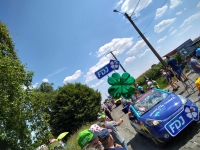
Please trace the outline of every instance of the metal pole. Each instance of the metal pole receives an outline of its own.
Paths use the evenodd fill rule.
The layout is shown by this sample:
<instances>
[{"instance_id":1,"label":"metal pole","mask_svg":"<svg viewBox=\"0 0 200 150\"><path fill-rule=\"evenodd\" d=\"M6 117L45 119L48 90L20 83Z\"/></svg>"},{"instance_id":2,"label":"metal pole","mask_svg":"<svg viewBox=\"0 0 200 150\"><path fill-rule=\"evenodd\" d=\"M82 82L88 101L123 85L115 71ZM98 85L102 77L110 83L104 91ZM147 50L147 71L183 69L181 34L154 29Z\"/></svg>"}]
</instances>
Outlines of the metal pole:
<instances>
[{"instance_id":1,"label":"metal pole","mask_svg":"<svg viewBox=\"0 0 200 150\"><path fill-rule=\"evenodd\" d=\"M136 30L139 34L149 47L156 56L158 59L162 64L162 65L166 67L166 64L162 58L157 52L154 48L149 42L139 29L132 20L130 16L126 13L124 13L125 16Z\"/></svg>"},{"instance_id":2,"label":"metal pole","mask_svg":"<svg viewBox=\"0 0 200 150\"><path fill-rule=\"evenodd\" d=\"M115 59L115 60L119 61L118 60L114 54L113 54L111 50L110 52ZM120 66L125 73L126 71L124 68L121 64L120 62Z\"/></svg>"}]
</instances>

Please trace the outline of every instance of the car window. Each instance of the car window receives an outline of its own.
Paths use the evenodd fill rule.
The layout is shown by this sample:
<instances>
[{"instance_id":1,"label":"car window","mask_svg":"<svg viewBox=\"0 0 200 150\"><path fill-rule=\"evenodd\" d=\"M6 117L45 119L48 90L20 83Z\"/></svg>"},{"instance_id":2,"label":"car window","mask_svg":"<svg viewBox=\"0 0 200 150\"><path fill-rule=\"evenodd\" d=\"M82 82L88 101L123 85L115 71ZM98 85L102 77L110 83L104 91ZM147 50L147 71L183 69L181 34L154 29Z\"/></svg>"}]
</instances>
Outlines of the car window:
<instances>
[{"instance_id":1,"label":"car window","mask_svg":"<svg viewBox=\"0 0 200 150\"><path fill-rule=\"evenodd\" d=\"M152 108L157 104L167 97L170 94L161 91L159 90L151 90L151 91L145 94L137 100L137 102L133 105L136 110L140 116L147 112L148 111Z\"/></svg>"}]
</instances>

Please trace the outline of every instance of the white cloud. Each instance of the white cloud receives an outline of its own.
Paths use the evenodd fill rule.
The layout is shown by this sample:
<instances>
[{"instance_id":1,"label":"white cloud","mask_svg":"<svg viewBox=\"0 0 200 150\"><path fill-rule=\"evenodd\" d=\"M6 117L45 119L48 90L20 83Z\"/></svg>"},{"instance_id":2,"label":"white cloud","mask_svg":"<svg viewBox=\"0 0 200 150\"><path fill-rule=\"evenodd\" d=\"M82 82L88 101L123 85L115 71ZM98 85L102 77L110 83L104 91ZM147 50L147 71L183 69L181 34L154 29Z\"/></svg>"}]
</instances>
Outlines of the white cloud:
<instances>
[{"instance_id":1,"label":"white cloud","mask_svg":"<svg viewBox=\"0 0 200 150\"><path fill-rule=\"evenodd\" d=\"M48 82L48 80L49 79L45 78L41 81L44 82Z\"/></svg>"},{"instance_id":2,"label":"white cloud","mask_svg":"<svg viewBox=\"0 0 200 150\"><path fill-rule=\"evenodd\" d=\"M182 11L178 11L180 12L176 12L176 15L178 15L182 14Z\"/></svg>"},{"instance_id":3,"label":"white cloud","mask_svg":"<svg viewBox=\"0 0 200 150\"><path fill-rule=\"evenodd\" d=\"M135 59L137 58L134 56L130 57L129 57L125 59L124 64L124 65L131 62Z\"/></svg>"},{"instance_id":4,"label":"white cloud","mask_svg":"<svg viewBox=\"0 0 200 150\"><path fill-rule=\"evenodd\" d=\"M90 52L89 55L92 55L92 52Z\"/></svg>"},{"instance_id":5,"label":"white cloud","mask_svg":"<svg viewBox=\"0 0 200 150\"><path fill-rule=\"evenodd\" d=\"M53 76L65 70L67 67L63 67L65 68L62 68L58 70L55 71L55 72L48 75L46 76L49 77Z\"/></svg>"},{"instance_id":6,"label":"white cloud","mask_svg":"<svg viewBox=\"0 0 200 150\"><path fill-rule=\"evenodd\" d=\"M170 0L170 9L172 9L176 7L181 4L182 4L182 0Z\"/></svg>"},{"instance_id":7,"label":"white cloud","mask_svg":"<svg viewBox=\"0 0 200 150\"><path fill-rule=\"evenodd\" d=\"M178 30L174 30L169 34L171 35L175 34L177 31Z\"/></svg>"},{"instance_id":8,"label":"white cloud","mask_svg":"<svg viewBox=\"0 0 200 150\"><path fill-rule=\"evenodd\" d=\"M125 54L129 55L135 53L140 50L144 47L146 46L146 44L143 39L139 41L137 41L137 43Z\"/></svg>"},{"instance_id":9,"label":"white cloud","mask_svg":"<svg viewBox=\"0 0 200 150\"><path fill-rule=\"evenodd\" d=\"M121 11L124 12L128 13L128 14L133 12L139 0L135 1L137 0L125 0L121 7ZM145 0L147 1L141 0L138 5L134 13L135 13L136 16L138 16L140 11L148 6L152 1L153 0Z\"/></svg>"},{"instance_id":10,"label":"white cloud","mask_svg":"<svg viewBox=\"0 0 200 150\"><path fill-rule=\"evenodd\" d=\"M197 6L198 7L200 7L200 1Z\"/></svg>"},{"instance_id":11,"label":"white cloud","mask_svg":"<svg viewBox=\"0 0 200 150\"><path fill-rule=\"evenodd\" d=\"M73 81L77 79L81 76L82 73L81 70L77 70L73 75L69 76L68 76L64 79L63 83L66 84Z\"/></svg>"},{"instance_id":12,"label":"white cloud","mask_svg":"<svg viewBox=\"0 0 200 150\"><path fill-rule=\"evenodd\" d=\"M124 1L125 0L121 0L117 2L115 6L115 8L122 4Z\"/></svg>"},{"instance_id":13,"label":"white cloud","mask_svg":"<svg viewBox=\"0 0 200 150\"><path fill-rule=\"evenodd\" d=\"M180 33L177 35L180 36L181 35L190 29L192 26L188 26L188 27L182 29Z\"/></svg>"},{"instance_id":14,"label":"white cloud","mask_svg":"<svg viewBox=\"0 0 200 150\"><path fill-rule=\"evenodd\" d=\"M175 27L171 27L169 30L169 33L173 28Z\"/></svg>"},{"instance_id":15,"label":"white cloud","mask_svg":"<svg viewBox=\"0 0 200 150\"><path fill-rule=\"evenodd\" d=\"M108 52L114 50L119 50L121 53L132 45L133 41L133 38L131 37L129 38L116 38L114 39L110 42L106 44L99 48L98 52L97 53L97 57L99 57Z\"/></svg>"},{"instance_id":16,"label":"white cloud","mask_svg":"<svg viewBox=\"0 0 200 150\"><path fill-rule=\"evenodd\" d=\"M193 21L199 18L200 16L200 12L197 13L191 16L184 20L185 21L181 24L180 28L182 28L186 26L187 25L188 25Z\"/></svg>"},{"instance_id":17,"label":"white cloud","mask_svg":"<svg viewBox=\"0 0 200 150\"><path fill-rule=\"evenodd\" d=\"M146 53L150 51L150 49L146 49L144 52L138 55L139 58L145 55Z\"/></svg>"},{"instance_id":18,"label":"white cloud","mask_svg":"<svg viewBox=\"0 0 200 150\"><path fill-rule=\"evenodd\" d=\"M160 18L166 11L168 7L167 5L162 6L164 7L159 8L156 10L156 14L155 19Z\"/></svg>"},{"instance_id":19,"label":"white cloud","mask_svg":"<svg viewBox=\"0 0 200 150\"><path fill-rule=\"evenodd\" d=\"M157 43L160 43L164 41L167 37L168 36L166 36L162 38L157 41Z\"/></svg>"},{"instance_id":20,"label":"white cloud","mask_svg":"<svg viewBox=\"0 0 200 150\"><path fill-rule=\"evenodd\" d=\"M95 84L90 86L92 88L94 88L98 86L104 82L104 80L101 80Z\"/></svg>"},{"instance_id":21,"label":"white cloud","mask_svg":"<svg viewBox=\"0 0 200 150\"><path fill-rule=\"evenodd\" d=\"M154 31L157 33L159 33L163 31L164 30L173 23L176 19L177 18L173 18L171 19L167 19L162 21L156 25L154 27Z\"/></svg>"}]
</instances>

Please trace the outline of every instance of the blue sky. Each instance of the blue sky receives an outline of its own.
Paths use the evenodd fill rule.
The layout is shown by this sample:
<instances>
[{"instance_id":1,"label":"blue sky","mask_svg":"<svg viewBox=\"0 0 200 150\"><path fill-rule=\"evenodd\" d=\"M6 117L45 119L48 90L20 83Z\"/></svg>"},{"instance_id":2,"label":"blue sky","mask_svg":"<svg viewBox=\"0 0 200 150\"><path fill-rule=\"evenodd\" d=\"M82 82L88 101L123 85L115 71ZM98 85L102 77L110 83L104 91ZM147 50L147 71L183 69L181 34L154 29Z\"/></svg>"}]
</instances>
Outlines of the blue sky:
<instances>
[{"instance_id":1,"label":"blue sky","mask_svg":"<svg viewBox=\"0 0 200 150\"><path fill-rule=\"evenodd\" d=\"M0 20L6 24L9 30L19 56L23 64L27 63L28 70L32 70L35 74L33 80L34 87L43 82L47 82L54 83L55 87L60 86L68 82L72 83L76 82L80 82L100 91L102 94L103 99L105 99L109 85L107 83L107 76L100 80L95 77L94 72L108 63L112 58L110 54L106 55L109 51L113 50L118 59L124 67L132 76L136 78L142 73L150 68L152 64L158 63L158 60L146 45L135 30L122 14L113 12L113 8L131 15L134 10L132 17L135 23L148 39L161 56L174 49L188 39L194 39L200 35L200 26L199 22L200 16L200 4L199 0L161 0L157 1L149 0L141 0L136 8L138 0L87 0L83 1L67 0L2 0L0 3ZM119 73L124 73L120 68Z\"/></svg>"}]
</instances>

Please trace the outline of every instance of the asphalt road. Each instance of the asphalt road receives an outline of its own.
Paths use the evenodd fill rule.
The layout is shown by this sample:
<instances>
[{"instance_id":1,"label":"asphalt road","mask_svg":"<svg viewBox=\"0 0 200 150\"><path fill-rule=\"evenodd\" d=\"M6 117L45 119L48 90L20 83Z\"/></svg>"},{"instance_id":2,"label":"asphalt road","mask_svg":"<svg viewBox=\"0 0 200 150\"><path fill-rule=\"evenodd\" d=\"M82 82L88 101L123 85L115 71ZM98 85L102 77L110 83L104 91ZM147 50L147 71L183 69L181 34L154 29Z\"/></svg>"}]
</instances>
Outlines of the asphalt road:
<instances>
[{"instance_id":1,"label":"asphalt road","mask_svg":"<svg viewBox=\"0 0 200 150\"><path fill-rule=\"evenodd\" d=\"M145 137L138 134L137 133L130 124L128 117L128 115L123 113L122 110L122 106L120 106L116 108L113 108L112 114L113 118L117 121L120 117L121 118L125 121L118 128L118 129L120 133L124 138L127 143L130 150L163 150L161 149L168 150L200 150L200 121L192 123L192 124L188 126L168 143L167 144L165 148L160 148L154 144L151 140ZM190 80L186 82L187 84L191 83L191 87L186 90L181 82L179 80L178 85L180 86L178 91L174 93L182 95L190 99L194 102L195 102L199 109L200 109L200 93L196 87L194 83L198 76L194 73L190 73L187 77L193 81L190 81ZM168 87L169 90L172 91L172 87Z\"/></svg>"}]
</instances>

